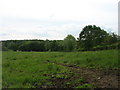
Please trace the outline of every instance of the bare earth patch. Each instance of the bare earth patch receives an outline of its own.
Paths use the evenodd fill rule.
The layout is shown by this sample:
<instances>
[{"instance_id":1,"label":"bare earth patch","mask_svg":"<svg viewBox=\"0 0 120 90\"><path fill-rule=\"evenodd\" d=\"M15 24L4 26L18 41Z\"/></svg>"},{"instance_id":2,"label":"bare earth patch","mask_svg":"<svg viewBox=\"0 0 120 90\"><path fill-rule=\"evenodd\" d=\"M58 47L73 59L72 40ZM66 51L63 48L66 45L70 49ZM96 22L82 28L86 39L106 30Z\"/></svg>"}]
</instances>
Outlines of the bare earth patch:
<instances>
[{"instance_id":1,"label":"bare earth patch","mask_svg":"<svg viewBox=\"0 0 120 90\"><path fill-rule=\"evenodd\" d=\"M119 69L113 69L109 70L111 69L105 69L107 70L103 69L99 70L101 69L96 69L86 68L80 67L69 65L62 64L58 63L54 63L56 64L64 66L68 68L75 74L77 74L77 76L71 76L71 78L65 79L57 79L53 78L52 81L52 82L56 83L53 87L59 88L72 87L70 88L77 86L75 85L80 85L78 84L74 84L70 85L70 86L65 84L66 82L77 79L77 78L82 77L86 80L85 81L81 83L83 84L87 83L95 85L96 88L118 88L119 84L118 86L119 73Z\"/></svg>"}]
</instances>

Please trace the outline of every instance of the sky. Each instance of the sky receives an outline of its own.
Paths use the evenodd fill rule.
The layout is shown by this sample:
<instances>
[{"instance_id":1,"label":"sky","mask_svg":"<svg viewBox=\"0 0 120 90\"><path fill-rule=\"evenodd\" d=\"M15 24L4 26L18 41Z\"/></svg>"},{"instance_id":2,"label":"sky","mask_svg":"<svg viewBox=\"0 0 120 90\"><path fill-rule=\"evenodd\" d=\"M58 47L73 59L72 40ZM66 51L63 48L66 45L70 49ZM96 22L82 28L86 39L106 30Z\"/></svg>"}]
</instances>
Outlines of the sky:
<instances>
[{"instance_id":1,"label":"sky","mask_svg":"<svg viewBox=\"0 0 120 90\"><path fill-rule=\"evenodd\" d=\"M100 27L106 31L110 33L115 32L113 33L118 33L118 1L120 0L0 0L0 40L9 40L38 39L47 40L45 39L54 40L62 40L69 34L73 35L76 38L78 38L81 31L86 25L95 25Z\"/></svg>"}]
</instances>

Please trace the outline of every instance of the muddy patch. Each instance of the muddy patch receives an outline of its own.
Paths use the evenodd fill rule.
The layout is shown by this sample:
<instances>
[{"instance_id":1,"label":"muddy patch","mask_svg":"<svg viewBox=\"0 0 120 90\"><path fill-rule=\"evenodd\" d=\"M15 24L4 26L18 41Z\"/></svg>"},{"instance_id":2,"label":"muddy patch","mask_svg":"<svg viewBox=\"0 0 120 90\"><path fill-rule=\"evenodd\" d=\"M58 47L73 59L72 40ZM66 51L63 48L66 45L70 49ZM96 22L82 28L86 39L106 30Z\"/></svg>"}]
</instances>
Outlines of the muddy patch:
<instances>
[{"instance_id":1,"label":"muddy patch","mask_svg":"<svg viewBox=\"0 0 120 90\"><path fill-rule=\"evenodd\" d=\"M66 67L71 70L74 74L74 75L70 77L72 78L64 79L58 79L54 78L50 79L53 80L51 81L55 83L55 87L58 88L62 87L64 88L68 87L67 88L77 87L75 86L86 84L86 83L89 84L94 85L95 88L118 88L119 84L118 86L119 73L119 69L100 69L102 70L98 69L93 69L80 67L73 65L68 65L57 63L53 63L56 64L61 65ZM72 83L71 82L71 81L75 82L73 81L81 78L81 76L84 80L84 81Z\"/></svg>"}]
</instances>

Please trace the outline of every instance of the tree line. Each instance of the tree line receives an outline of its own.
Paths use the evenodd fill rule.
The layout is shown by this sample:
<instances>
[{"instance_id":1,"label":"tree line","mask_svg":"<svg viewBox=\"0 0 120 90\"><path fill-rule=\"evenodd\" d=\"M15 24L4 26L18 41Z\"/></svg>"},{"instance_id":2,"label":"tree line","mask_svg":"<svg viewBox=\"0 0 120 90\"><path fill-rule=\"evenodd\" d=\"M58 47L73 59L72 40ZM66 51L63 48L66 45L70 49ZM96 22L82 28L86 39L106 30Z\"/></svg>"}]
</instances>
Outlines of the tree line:
<instances>
[{"instance_id":1,"label":"tree line","mask_svg":"<svg viewBox=\"0 0 120 90\"><path fill-rule=\"evenodd\" d=\"M2 41L2 50L5 51L11 50L16 51L83 51L96 50L113 49L119 49L120 47L120 36L114 33L111 34L106 32L106 31L95 25L88 25L84 27L80 33L78 38L76 39L74 36L70 35L66 35L68 36L63 39L65 40L37 40L39 39L31 40L12 40Z\"/></svg>"}]
</instances>

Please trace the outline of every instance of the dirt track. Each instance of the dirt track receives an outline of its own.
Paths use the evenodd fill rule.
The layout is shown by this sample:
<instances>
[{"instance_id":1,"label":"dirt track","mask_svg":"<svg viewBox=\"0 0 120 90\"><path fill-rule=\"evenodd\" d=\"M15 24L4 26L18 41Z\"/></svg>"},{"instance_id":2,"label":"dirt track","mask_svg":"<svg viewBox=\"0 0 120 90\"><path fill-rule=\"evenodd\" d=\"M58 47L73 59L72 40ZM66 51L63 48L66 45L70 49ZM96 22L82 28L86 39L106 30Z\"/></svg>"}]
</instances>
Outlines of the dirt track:
<instances>
[{"instance_id":1,"label":"dirt track","mask_svg":"<svg viewBox=\"0 0 120 90\"><path fill-rule=\"evenodd\" d=\"M67 65L58 63L54 63L56 64L64 66L68 68L73 72L83 77L86 81L86 82L94 84L96 87L97 88L118 88L119 84L118 86L118 80L119 82L118 78L119 80L119 70L106 70L108 69L104 70L94 69L87 68L83 68L75 66ZM57 84L62 84L65 80L61 81L57 81L60 82ZM57 82L56 80L55 82Z\"/></svg>"}]
</instances>

